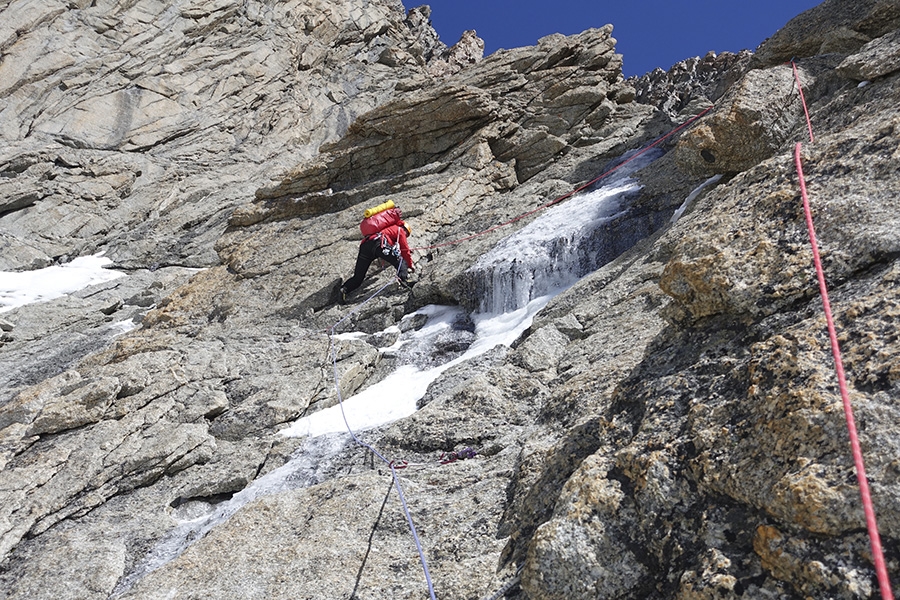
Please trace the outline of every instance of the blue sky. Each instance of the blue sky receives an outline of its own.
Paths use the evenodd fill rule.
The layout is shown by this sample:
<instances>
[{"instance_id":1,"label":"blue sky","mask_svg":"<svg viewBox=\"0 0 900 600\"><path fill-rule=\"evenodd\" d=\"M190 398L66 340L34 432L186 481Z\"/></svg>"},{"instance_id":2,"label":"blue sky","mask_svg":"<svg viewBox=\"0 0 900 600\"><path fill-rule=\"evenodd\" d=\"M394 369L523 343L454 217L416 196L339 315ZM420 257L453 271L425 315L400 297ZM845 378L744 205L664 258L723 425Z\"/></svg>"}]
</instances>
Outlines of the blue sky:
<instances>
[{"instance_id":1,"label":"blue sky","mask_svg":"<svg viewBox=\"0 0 900 600\"><path fill-rule=\"evenodd\" d=\"M754 49L796 15L818 4L821 0L552 0L402 0L407 9L424 4L432 6L432 23L445 44L454 45L464 30L474 29L485 42L485 55L498 49L534 45L540 37L553 33L573 34L612 22L619 53L624 55L624 75L640 75L658 66L666 70L676 62L712 50L716 52Z\"/></svg>"}]
</instances>

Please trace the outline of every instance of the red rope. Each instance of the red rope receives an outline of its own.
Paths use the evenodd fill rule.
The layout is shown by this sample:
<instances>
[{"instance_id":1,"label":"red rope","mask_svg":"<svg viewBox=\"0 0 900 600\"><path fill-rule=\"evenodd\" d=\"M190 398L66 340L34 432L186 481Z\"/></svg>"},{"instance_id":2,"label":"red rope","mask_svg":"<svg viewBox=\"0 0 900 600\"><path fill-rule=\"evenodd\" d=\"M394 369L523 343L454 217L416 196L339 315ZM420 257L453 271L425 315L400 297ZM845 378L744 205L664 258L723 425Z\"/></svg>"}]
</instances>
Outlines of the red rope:
<instances>
[{"instance_id":1,"label":"red rope","mask_svg":"<svg viewBox=\"0 0 900 600\"><path fill-rule=\"evenodd\" d=\"M650 144L626 160L618 164L592 180L573 190L527 212L477 233L455 240L427 246L410 248L412 251L421 250L427 250L461 243L481 236L511 224L556 204L584 190L637 158L702 117L714 107L710 106Z\"/></svg>"},{"instance_id":2,"label":"red rope","mask_svg":"<svg viewBox=\"0 0 900 600\"><path fill-rule=\"evenodd\" d=\"M882 600L894 600L884 558L873 504L866 475L863 457L854 418L838 341L816 238L801 159L802 144L797 141L794 152L794 161L798 175L803 205L823 307L827 325L851 446L870 543ZM814 136L808 109L796 65L792 58L791 63L794 76L806 118L810 142L814 144Z\"/></svg>"},{"instance_id":3,"label":"red rope","mask_svg":"<svg viewBox=\"0 0 900 600\"><path fill-rule=\"evenodd\" d=\"M804 95L797 68L795 63L792 58L791 63L794 76L800 96L801 101L806 119L810 141L810 143L815 143L810 117Z\"/></svg>"},{"instance_id":4,"label":"red rope","mask_svg":"<svg viewBox=\"0 0 900 600\"><path fill-rule=\"evenodd\" d=\"M813 256L828 329L835 366L848 429L855 467L877 576L883 600L893 600L893 596L883 554L875 513L866 476L863 458L847 387L840 349L834 324L823 270L821 262L809 203L807 189L802 167L801 154L802 145L799 141L795 147L794 156Z\"/></svg>"}]
</instances>

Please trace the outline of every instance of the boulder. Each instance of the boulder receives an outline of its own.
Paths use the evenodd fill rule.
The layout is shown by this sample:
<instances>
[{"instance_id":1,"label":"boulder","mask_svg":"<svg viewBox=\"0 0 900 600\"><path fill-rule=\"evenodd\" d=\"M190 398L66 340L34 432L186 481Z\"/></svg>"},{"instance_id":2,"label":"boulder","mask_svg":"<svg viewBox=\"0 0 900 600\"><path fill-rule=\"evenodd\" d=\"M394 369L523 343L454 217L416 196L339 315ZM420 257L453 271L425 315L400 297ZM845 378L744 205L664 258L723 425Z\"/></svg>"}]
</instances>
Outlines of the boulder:
<instances>
[{"instance_id":1,"label":"boulder","mask_svg":"<svg viewBox=\"0 0 900 600\"><path fill-rule=\"evenodd\" d=\"M773 155L806 123L804 109L792 65L783 65L764 69L751 69L733 86L708 117L693 127L678 142L676 157L682 167L696 174L737 173L748 169ZM812 105L826 89L830 88L835 77L833 61L816 59L796 63L797 72L807 106Z\"/></svg>"},{"instance_id":2,"label":"boulder","mask_svg":"<svg viewBox=\"0 0 900 600\"><path fill-rule=\"evenodd\" d=\"M626 542L628 535L610 526L613 514L622 515L634 511L619 483L607 477L611 465L609 460L598 460L596 455L584 460L563 489L560 500L567 512L544 524L536 531L522 576L522 587L530 596L552 599L577 598L581 599L622 596L639 590L648 579L649 572ZM590 508L580 504L590 497ZM593 518L578 518L588 512Z\"/></svg>"},{"instance_id":3,"label":"boulder","mask_svg":"<svg viewBox=\"0 0 900 600\"><path fill-rule=\"evenodd\" d=\"M770 177L774 164L784 164L791 151L787 150L732 180L735 185L753 185L760 193L747 205L735 196L712 193L704 198L710 209L694 217L701 220L714 219L718 224L731 223L723 228L701 225L697 231L719 231L722 236L715 239L693 234L681 237L676 243L679 249L668 263L660 281L661 287L695 318L721 313L765 316L813 293L807 233L791 179ZM816 198L818 239L832 278L841 280L857 269L895 251L898 241L889 231L893 223L890 194L884 188L897 157L884 152L872 157L865 148L867 144L881 145L894 135L861 113L855 126L848 119L846 128L834 135L827 150L810 146L804 155L806 177L813 178L823 161L844 172L825 187L812 186L810 191ZM865 169L849 167L865 155L867 165ZM882 88L879 101L887 102L889 92ZM778 228L768 227L776 220L783 225ZM764 286L755 285L760 281L767 281ZM845 190L836 195L833 189Z\"/></svg>"}]
</instances>

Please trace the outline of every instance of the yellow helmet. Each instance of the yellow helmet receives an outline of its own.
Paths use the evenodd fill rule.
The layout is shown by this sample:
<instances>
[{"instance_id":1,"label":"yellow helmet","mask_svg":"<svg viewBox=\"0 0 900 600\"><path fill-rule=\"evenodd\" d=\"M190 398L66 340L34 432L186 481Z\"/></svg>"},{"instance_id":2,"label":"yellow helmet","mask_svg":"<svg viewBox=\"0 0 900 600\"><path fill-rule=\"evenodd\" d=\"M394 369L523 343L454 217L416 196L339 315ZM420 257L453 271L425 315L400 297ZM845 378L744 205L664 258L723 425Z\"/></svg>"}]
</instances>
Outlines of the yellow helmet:
<instances>
[{"instance_id":1,"label":"yellow helmet","mask_svg":"<svg viewBox=\"0 0 900 600\"><path fill-rule=\"evenodd\" d=\"M409 235L411 234L411 226L407 223L405 221L403 225L406 230L408 236Z\"/></svg>"}]
</instances>

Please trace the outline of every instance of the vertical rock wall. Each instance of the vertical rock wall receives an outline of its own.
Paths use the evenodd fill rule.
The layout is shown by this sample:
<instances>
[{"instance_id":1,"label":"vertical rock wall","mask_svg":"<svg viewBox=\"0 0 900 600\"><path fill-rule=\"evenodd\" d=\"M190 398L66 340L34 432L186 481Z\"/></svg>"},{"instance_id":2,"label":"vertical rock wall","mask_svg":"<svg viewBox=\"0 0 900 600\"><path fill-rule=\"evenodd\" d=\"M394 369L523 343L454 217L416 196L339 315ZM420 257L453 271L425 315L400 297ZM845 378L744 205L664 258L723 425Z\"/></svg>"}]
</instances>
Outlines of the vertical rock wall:
<instances>
[{"instance_id":1,"label":"vertical rock wall","mask_svg":"<svg viewBox=\"0 0 900 600\"><path fill-rule=\"evenodd\" d=\"M655 87L661 107L633 102L642 85L623 81L609 26L470 61L471 35L454 52L436 39L424 7L406 13L397 2L67 3L19 1L1 5L0 223L3 269L27 269L102 249L130 275L68 297L3 313L0 362L0 598L421 598L427 593L422 569L387 469L350 443L319 464L314 477L257 498L149 574L145 571L185 519L208 514L309 447L277 433L298 417L336 404L335 377L344 397L377 381L394 367L386 346L402 316L430 302L477 305L464 273L503 239L526 226L530 218L484 233L593 179L610 159L653 140L715 99L715 110L634 177L642 186L627 215L603 232L622 253L549 303L519 340L445 372L429 389L414 415L364 433L386 456L414 464L400 475L439 598L485 598L505 585L511 598L870 598L876 591L797 193L790 148L805 132L797 98L782 66L738 65L719 86L708 73L669 94ZM798 22L868 41L821 58L799 37L791 50L809 94L818 143L804 147L807 176L890 572L898 580L897 410L898 90L889 2L874 3L862 21L838 19L831 0L771 38L789 43ZM350 307L335 304L332 289L354 267L361 209L391 198L412 225L418 281L414 294L393 286L364 306L358 301L390 280L374 268ZM671 227L669 217L712 172L721 174ZM342 331L360 332L331 346L323 331L343 318ZM477 457L441 465L440 454L469 446ZM141 326L124 336L107 328L125 318Z\"/></svg>"}]
</instances>

